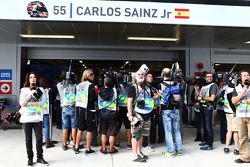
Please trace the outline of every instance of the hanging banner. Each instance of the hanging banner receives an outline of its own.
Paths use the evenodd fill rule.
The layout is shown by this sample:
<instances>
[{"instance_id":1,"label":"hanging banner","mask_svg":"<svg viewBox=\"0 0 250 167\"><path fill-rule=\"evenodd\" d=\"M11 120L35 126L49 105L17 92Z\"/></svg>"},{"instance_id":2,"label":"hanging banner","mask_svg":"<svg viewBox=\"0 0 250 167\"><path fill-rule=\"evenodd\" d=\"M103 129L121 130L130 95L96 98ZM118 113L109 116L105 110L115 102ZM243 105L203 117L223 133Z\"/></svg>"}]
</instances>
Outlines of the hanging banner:
<instances>
[{"instance_id":1,"label":"hanging banner","mask_svg":"<svg viewBox=\"0 0 250 167\"><path fill-rule=\"evenodd\" d=\"M136 23L159 24L169 24L192 25L221 26L246 27L250 27L250 7L246 6L234 6L190 4L172 3L143 2L111 1L81 0L42 0L38 1L24 0L1 0L0 11L0 19L15 20L30 20L53 21L75 21L98 22L113 22Z\"/></svg>"}]
</instances>

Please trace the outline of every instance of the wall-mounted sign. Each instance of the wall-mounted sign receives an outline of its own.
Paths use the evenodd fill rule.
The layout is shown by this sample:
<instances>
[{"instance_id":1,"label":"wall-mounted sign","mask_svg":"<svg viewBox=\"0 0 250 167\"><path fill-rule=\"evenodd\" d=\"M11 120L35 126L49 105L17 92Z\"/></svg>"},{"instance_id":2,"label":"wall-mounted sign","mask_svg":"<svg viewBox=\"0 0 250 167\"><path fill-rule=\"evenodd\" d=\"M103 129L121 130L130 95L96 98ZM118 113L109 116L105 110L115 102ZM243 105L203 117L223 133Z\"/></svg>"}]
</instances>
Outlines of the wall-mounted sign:
<instances>
[{"instance_id":1,"label":"wall-mounted sign","mask_svg":"<svg viewBox=\"0 0 250 167\"><path fill-rule=\"evenodd\" d=\"M5 81L8 80L12 80L12 70L10 69L0 69L0 81L5 80Z\"/></svg>"},{"instance_id":2,"label":"wall-mounted sign","mask_svg":"<svg viewBox=\"0 0 250 167\"><path fill-rule=\"evenodd\" d=\"M30 20L53 21L75 21L98 22L115 22L157 24L169 24L192 25L223 26L246 27L250 27L250 16L250 6L234 6L212 5L191 4L177 3L142 2L120 1L107 1L85 0L42 0L38 1L34 0L1 0L0 11L0 19L15 20Z\"/></svg>"},{"instance_id":3,"label":"wall-mounted sign","mask_svg":"<svg viewBox=\"0 0 250 167\"><path fill-rule=\"evenodd\" d=\"M12 94L12 82L0 82L0 94Z\"/></svg>"}]
</instances>

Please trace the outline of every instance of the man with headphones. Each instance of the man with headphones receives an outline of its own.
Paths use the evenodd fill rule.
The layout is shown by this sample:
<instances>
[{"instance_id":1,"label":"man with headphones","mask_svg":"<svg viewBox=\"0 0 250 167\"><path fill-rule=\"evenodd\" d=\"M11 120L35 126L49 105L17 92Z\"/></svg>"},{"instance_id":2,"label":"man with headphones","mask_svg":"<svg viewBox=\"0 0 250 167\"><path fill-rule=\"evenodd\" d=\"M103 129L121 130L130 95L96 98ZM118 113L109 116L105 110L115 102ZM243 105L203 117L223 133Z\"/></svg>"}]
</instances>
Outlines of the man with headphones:
<instances>
[{"instance_id":1,"label":"man with headphones","mask_svg":"<svg viewBox=\"0 0 250 167\"><path fill-rule=\"evenodd\" d=\"M161 107L161 112L165 133L165 137L167 149L163 154L167 157L171 157L180 156L182 155L182 141L180 123L180 114L181 92L181 88L180 83L177 82L172 79L171 74L171 70L168 68L164 68L162 71L163 78L163 82L161 83L160 84L161 102L160 101Z\"/></svg>"},{"instance_id":2,"label":"man with headphones","mask_svg":"<svg viewBox=\"0 0 250 167\"><path fill-rule=\"evenodd\" d=\"M235 163L250 163L250 157L248 147L248 132L250 125L250 89L249 84L250 86L250 81L249 72L245 70L240 71L241 83L236 87L235 88L232 95L232 102L236 107L236 117L238 118L238 122L240 145L239 147L240 151L240 158L235 160Z\"/></svg>"}]
</instances>

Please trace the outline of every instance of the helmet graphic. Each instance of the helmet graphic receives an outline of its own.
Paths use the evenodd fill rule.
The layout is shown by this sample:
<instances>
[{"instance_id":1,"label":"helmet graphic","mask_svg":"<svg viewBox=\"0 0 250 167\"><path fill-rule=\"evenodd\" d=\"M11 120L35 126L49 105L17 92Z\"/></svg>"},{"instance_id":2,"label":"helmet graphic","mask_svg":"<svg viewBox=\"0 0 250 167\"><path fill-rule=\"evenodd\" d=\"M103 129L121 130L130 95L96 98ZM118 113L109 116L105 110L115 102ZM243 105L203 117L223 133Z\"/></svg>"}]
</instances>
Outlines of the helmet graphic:
<instances>
[{"instance_id":1,"label":"helmet graphic","mask_svg":"<svg viewBox=\"0 0 250 167\"><path fill-rule=\"evenodd\" d=\"M38 1L32 1L34 2L30 2L27 7L27 12L30 16L31 17L38 17L47 18L48 16L48 12L45 5L42 2Z\"/></svg>"}]
</instances>

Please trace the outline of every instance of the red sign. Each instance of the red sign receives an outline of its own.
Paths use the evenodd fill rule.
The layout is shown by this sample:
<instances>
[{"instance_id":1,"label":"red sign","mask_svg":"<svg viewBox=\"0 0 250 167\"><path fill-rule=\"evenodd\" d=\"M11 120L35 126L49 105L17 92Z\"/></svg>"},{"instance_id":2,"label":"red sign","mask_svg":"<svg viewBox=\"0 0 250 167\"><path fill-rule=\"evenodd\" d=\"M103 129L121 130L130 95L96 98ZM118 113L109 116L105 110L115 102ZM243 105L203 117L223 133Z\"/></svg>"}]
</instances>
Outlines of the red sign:
<instances>
[{"instance_id":1,"label":"red sign","mask_svg":"<svg viewBox=\"0 0 250 167\"><path fill-rule=\"evenodd\" d=\"M12 82L0 82L0 94L12 94Z\"/></svg>"}]
</instances>

